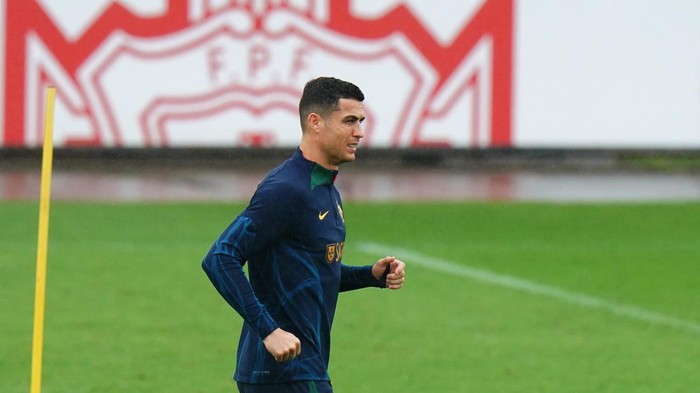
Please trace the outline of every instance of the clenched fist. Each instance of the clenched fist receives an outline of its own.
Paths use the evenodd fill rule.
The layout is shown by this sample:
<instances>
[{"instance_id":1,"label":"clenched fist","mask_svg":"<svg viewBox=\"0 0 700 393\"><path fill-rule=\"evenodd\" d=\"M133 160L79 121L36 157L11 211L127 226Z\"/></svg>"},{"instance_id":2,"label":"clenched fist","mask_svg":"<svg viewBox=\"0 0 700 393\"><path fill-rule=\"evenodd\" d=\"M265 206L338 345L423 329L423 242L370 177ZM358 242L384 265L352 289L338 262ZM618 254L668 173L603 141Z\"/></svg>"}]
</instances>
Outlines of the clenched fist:
<instances>
[{"instance_id":1,"label":"clenched fist","mask_svg":"<svg viewBox=\"0 0 700 393\"><path fill-rule=\"evenodd\" d=\"M277 362L286 362L294 359L301 353L301 342L295 335L279 328L277 328L263 340L263 342L268 352L274 357Z\"/></svg>"}]
</instances>

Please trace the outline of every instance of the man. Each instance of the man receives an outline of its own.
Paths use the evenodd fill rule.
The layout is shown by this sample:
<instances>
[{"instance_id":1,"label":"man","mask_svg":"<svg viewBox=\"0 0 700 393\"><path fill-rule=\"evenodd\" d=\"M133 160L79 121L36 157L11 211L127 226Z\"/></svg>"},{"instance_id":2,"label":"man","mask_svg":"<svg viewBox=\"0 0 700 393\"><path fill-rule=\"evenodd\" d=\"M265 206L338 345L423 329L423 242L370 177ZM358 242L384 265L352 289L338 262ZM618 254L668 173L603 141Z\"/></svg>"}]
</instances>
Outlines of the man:
<instances>
[{"instance_id":1,"label":"man","mask_svg":"<svg viewBox=\"0 0 700 393\"><path fill-rule=\"evenodd\" d=\"M384 287L395 290L403 287L405 263L390 255L369 266L351 266L341 263L345 236L345 223L340 195L334 185L340 164L354 160L358 144L364 135L361 125L365 118L363 107L364 94L354 84L330 77L321 77L306 83L299 105L302 136L299 147L288 160L270 172L259 185L248 206L219 237L201 264L220 295L244 318L238 349L237 364L234 376L240 393L332 392L328 370L330 347L330 332L339 292L368 287ZM242 270L247 261L249 280Z\"/></svg>"}]
</instances>

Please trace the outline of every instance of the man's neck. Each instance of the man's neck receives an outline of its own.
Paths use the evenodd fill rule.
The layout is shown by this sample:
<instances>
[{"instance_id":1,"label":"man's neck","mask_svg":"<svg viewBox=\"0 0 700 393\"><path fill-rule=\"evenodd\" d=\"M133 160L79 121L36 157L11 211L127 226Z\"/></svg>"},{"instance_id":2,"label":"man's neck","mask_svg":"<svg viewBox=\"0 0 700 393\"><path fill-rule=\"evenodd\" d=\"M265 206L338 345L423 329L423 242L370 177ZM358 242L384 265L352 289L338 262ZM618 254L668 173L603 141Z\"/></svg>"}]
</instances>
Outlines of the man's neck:
<instances>
[{"instance_id":1,"label":"man's neck","mask_svg":"<svg viewBox=\"0 0 700 393\"><path fill-rule=\"evenodd\" d=\"M321 151L307 140L306 141L303 137L299 147L303 155L307 160L312 161L325 168L329 170L337 170L339 169L338 165L333 165L328 163Z\"/></svg>"}]
</instances>

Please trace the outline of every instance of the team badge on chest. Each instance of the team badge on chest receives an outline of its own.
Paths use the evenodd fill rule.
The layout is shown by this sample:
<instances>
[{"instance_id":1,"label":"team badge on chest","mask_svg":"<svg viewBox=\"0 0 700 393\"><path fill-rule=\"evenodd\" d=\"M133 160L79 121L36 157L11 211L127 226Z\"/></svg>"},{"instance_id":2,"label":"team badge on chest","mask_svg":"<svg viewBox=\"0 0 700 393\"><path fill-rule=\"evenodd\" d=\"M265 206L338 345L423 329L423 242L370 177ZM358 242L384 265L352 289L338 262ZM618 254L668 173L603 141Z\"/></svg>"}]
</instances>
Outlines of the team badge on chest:
<instances>
[{"instance_id":1,"label":"team badge on chest","mask_svg":"<svg viewBox=\"0 0 700 393\"><path fill-rule=\"evenodd\" d=\"M334 243L326 245L326 259L328 263L338 262L342 258L342 254L344 242L340 242L338 243Z\"/></svg>"}]
</instances>

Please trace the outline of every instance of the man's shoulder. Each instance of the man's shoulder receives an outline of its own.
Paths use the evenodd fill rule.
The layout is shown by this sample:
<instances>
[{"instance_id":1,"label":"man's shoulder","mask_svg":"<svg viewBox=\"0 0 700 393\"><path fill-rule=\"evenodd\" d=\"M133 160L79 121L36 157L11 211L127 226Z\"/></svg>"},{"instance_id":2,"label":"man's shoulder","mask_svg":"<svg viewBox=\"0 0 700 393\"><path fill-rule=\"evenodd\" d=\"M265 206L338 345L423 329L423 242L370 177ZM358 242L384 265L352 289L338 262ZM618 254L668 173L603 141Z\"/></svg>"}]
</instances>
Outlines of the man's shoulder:
<instances>
[{"instance_id":1,"label":"man's shoulder","mask_svg":"<svg viewBox=\"0 0 700 393\"><path fill-rule=\"evenodd\" d=\"M257 190L263 190L269 192L275 192L286 193L290 196L304 193L308 187L310 176L310 172L296 160L290 159L284 162L269 172L259 185Z\"/></svg>"}]
</instances>

